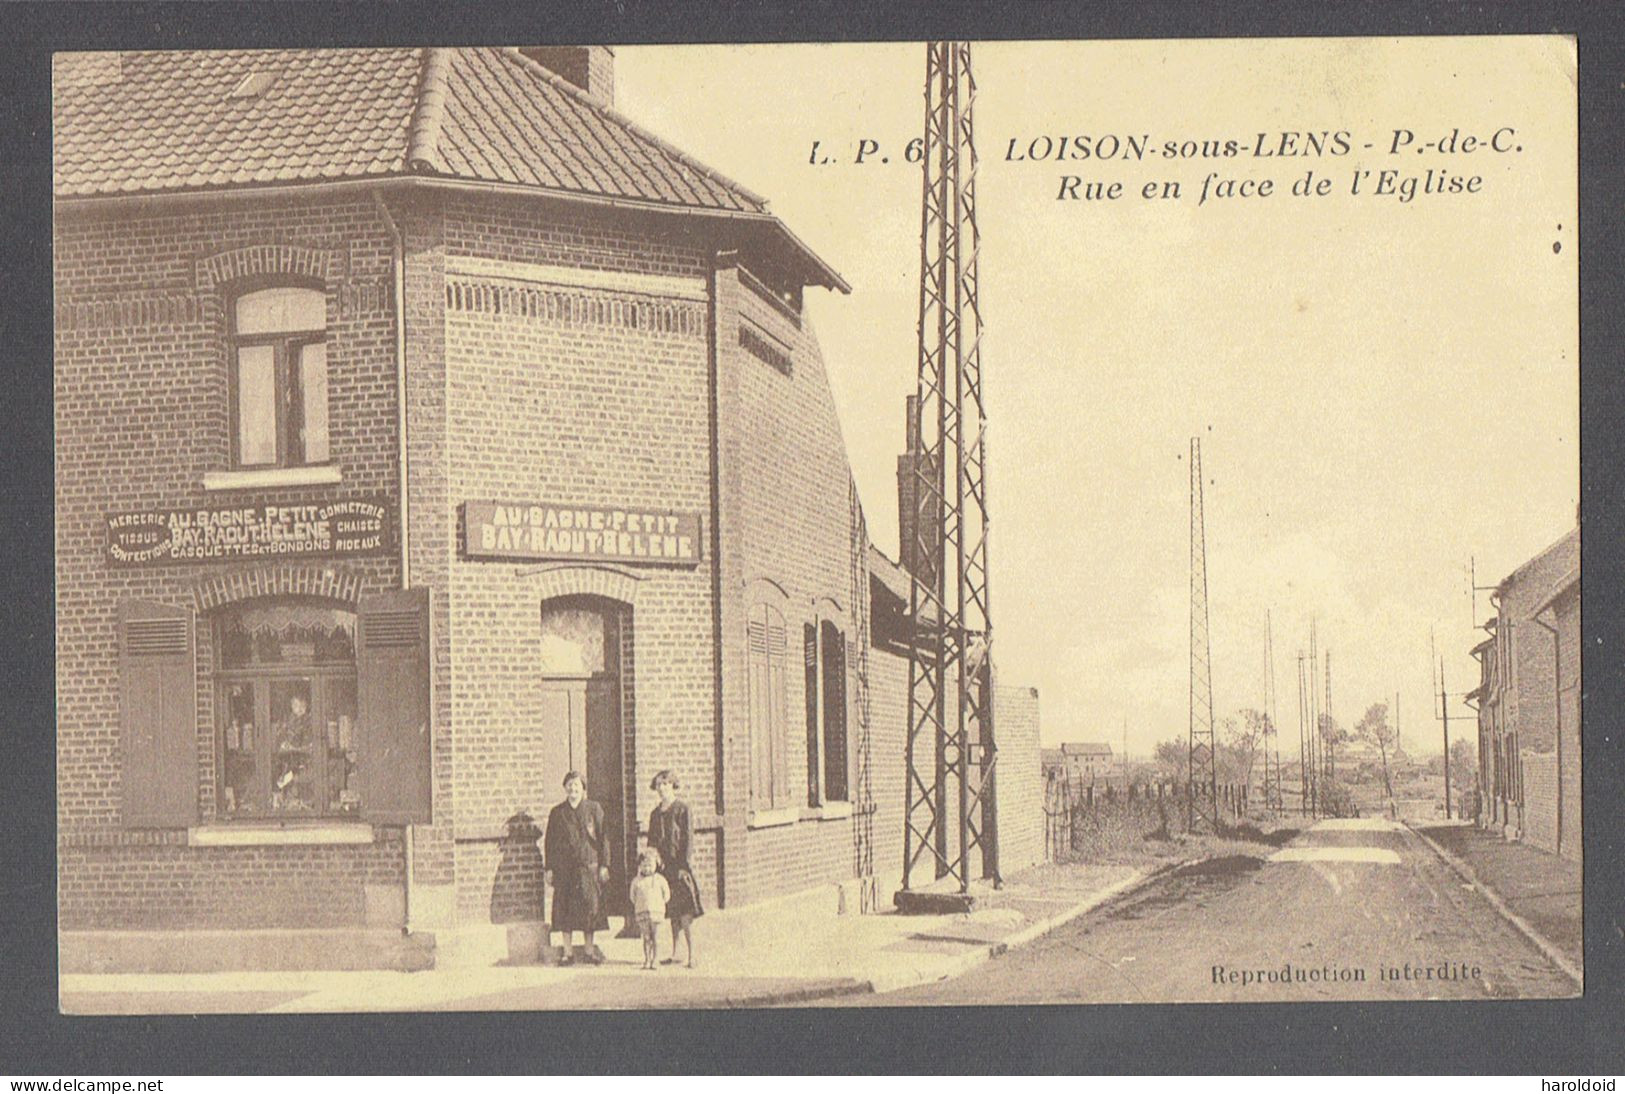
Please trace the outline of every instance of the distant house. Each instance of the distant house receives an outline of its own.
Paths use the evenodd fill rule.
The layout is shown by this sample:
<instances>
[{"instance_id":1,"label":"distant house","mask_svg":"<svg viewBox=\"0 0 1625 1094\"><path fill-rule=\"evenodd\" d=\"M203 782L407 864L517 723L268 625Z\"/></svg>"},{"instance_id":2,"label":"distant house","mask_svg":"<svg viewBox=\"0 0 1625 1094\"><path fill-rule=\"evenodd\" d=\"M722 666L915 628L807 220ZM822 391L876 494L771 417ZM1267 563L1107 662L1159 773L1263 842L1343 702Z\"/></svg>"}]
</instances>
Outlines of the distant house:
<instances>
[{"instance_id":1,"label":"distant house","mask_svg":"<svg viewBox=\"0 0 1625 1094\"><path fill-rule=\"evenodd\" d=\"M1067 742L1057 749L1043 749L1042 754L1042 764L1047 776L1052 771L1063 772L1076 784L1086 784L1104 780L1119 773L1113 750L1109 744L1097 742Z\"/></svg>"},{"instance_id":2,"label":"distant house","mask_svg":"<svg viewBox=\"0 0 1625 1094\"><path fill-rule=\"evenodd\" d=\"M1467 697L1478 706L1479 787L1483 803L1479 823L1575 860L1580 857L1580 720L1579 529L1574 530L1517 569L1498 585L1491 601L1498 613L1484 624L1489 636L1471 650L1480 663L1480 684Z\"/></svg>"}]
</instances>

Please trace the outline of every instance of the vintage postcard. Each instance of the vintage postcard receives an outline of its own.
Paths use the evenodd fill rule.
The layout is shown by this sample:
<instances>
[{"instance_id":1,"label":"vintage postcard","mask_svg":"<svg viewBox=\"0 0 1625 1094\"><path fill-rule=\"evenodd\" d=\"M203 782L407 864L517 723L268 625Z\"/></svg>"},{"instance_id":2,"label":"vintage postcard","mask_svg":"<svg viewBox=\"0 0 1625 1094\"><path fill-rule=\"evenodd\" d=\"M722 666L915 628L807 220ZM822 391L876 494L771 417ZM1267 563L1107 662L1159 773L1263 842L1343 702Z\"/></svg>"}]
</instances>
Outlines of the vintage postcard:
<instances>
[{"instance_id":1,"label":"vintage postcard","mask_svg":"<svg viewBox=\"0 0 1625 1094\"><path fill-rule=\"evenodd\" d=\"M1557 998L1582 992L1576 43L1566 36L668 46L550 46L59 53L53 62L59 1006L71 1014Z\"/></svg>"}]
</instances>

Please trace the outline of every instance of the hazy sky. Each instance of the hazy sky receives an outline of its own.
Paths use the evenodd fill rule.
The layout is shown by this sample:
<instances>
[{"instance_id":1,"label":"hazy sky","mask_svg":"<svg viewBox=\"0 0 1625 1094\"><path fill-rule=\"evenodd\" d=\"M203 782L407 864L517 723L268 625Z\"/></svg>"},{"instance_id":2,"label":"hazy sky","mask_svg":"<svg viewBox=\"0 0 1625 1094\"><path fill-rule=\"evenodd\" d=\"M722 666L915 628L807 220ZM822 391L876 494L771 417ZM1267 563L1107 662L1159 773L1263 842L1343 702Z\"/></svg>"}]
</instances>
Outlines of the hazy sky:
<instances>
[{"instance_id":1,"label":"hazy sky","mask_svg":"<svg viewBox=\"0 0 1625 1094\"><path fill-rule=\"evenodd\" d=\"M1296 660L1313 615L1332 658L1332 712L1349 725L1369 703L1401 695L1401 730L1412 751L1439 748L1429 697L1429 632L1435 626L1453 692L1474 686L1468 558L1488 585L1572 528L1578 495L1578 421L1575 109L1572 44L1562 38L999 43L975 45L984 361L990 420L993 599L1001 680L1039 687L1045 741L1128 738L1132 753L1186 732L1188 651L1188 441L1203 438L1215 708L1220 716L1264 700L1266 608L1272 612L1283 752L1296 751ZM852 295L810 292L808 310L822 347L873 537L896 556L895 458L902 446L904 397L915 389L920 173L901 153L922 128L923 45L620 48L617 52L617 104L638 121L771 200L773 211L852 283ZM1244 154L1227 159L1008 162L1009 141L1117 135L1168 141L1238 139ZM1353 171L1394 169L1482 177L1477 194L1348 195ZM1255 158L1256 134L1342 130L1352 133L1349 155ZM1457 130L1484 140L1505 126L1521 151L1446 155L1423 148ZM1227 179L1275 179L1275 195L1195 203L1209 170ZM1117 202L1056 201L1062 174L1125 186ZM1334 181L1326 197L1292 197L1287 188L1309 170ZM1142 200L1145 181L1179 181L1180 200ZM864 165L850 162L862 138L882 146ZM1412 130L1415 144L1390 155L1394 129ZM813 141L840 162L810 166Z\"/></svg>"}]
</instances>

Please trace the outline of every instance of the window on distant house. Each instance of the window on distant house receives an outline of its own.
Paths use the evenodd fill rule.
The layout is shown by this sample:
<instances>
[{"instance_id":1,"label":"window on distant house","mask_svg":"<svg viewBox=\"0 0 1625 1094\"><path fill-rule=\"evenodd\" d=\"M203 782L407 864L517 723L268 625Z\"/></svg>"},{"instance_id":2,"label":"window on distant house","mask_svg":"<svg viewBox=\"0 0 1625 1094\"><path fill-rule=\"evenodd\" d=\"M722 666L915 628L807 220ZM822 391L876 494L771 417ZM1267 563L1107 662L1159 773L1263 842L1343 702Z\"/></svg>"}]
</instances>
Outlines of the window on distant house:
<instances>
[{"instance_id":1,"label":"window on distant house","mask_svg":"<svg viewBox=\"0 0 1625 1094\"><path fill-rule=\"evenodd\" d=\"M325 331L326 301L321 289L298 286L279 286L245 292L235 298L232 316L231 407L233 465L239 468L292 467L327 463L330 459Z\"/></svg>"}]
</instances>

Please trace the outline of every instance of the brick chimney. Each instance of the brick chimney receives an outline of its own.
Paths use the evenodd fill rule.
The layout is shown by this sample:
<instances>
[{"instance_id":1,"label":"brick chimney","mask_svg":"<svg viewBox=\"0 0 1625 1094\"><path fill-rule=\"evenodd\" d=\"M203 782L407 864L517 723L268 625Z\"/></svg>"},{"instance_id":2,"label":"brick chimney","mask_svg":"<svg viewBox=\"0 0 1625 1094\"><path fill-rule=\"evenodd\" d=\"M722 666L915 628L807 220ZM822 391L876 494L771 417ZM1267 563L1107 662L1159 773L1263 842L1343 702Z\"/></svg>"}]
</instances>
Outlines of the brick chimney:
<instances>
[{"instance_id":1,"label":"brick chimney","mask_svg":"<svg viewBox=\"0 0 1625 1094\"><path fill-rule=\"evenodd\" d=\"M934 586L935 546L940 537L941 510L939 505L921 497L918 488L917 474L924 461L917 424L917 396L910 395L906 401L906 451L897 459L897 473L899 528L899 562L903 568L928 587ZM923 525L927 535L922 556L919 537Z\"/></svg>"},{"instance_id":2,"label":"brick chimney","mask_svg":"<svg viewBox=\"0 0 1625 1094\"><path fill-rule=\"evenodd\" d=\"M549 47L520 47L517 51L582 90L593 100L603 106L614 108L613 48L605 46L553 46Z\"/></svg>"}]
</instances>

